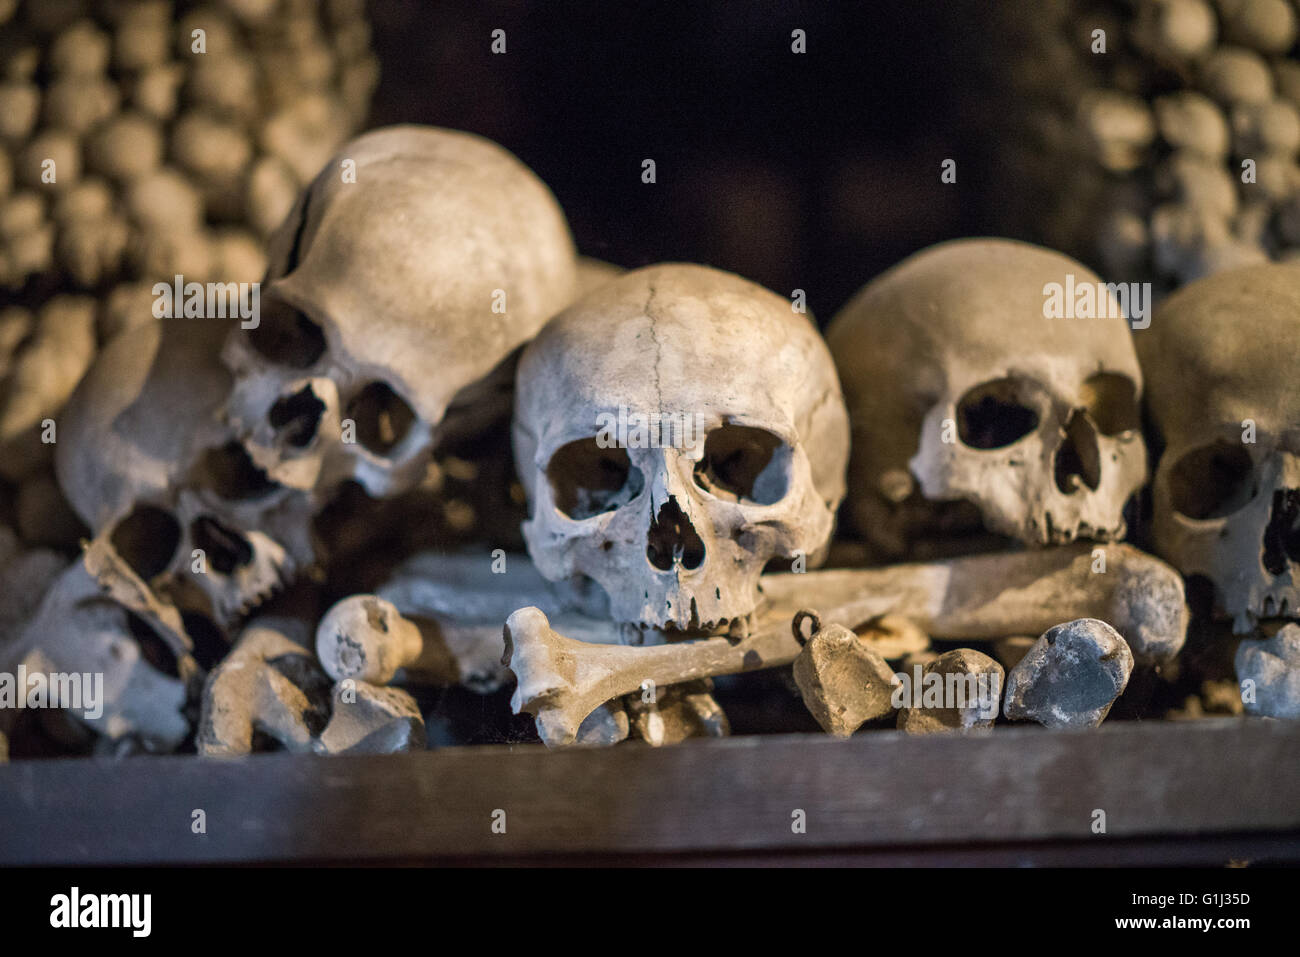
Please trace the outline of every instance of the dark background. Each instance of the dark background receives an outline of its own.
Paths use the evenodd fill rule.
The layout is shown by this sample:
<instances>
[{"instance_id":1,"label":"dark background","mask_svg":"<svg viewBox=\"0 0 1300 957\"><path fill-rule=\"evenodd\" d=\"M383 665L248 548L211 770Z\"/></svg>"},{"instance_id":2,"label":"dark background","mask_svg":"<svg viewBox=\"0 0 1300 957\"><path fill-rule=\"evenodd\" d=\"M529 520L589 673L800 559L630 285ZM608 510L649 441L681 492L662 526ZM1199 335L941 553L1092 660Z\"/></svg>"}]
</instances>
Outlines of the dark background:
<instances>
[{"instance_id":1,"label":"dark background","mask_svg":"<svg viewBox=\"0 0 1300 957\"><path fill-rule=\"evenodd\" d=\"M734 271L787 295L800 287L823 325L857 288L905 255L944 238L997 232L997 201L986 184L995 158L980 130L990 44L980 4L966 0L890 2L753 2L693 0L660 3L473 0L372 0L370 8L383 75L372 107L371 126L413 121L474 131L507 146L549 184L566 211L581 252L630 268L661 261L695 261ZM939 181L944 158L957 160L957 184ZM491 32L506 30L507 53L491 53ZM642 160L655 159L657 183L641 183ZM793 54L791 30L805 29L807 53Z\"/></svg>"}]
</instances>

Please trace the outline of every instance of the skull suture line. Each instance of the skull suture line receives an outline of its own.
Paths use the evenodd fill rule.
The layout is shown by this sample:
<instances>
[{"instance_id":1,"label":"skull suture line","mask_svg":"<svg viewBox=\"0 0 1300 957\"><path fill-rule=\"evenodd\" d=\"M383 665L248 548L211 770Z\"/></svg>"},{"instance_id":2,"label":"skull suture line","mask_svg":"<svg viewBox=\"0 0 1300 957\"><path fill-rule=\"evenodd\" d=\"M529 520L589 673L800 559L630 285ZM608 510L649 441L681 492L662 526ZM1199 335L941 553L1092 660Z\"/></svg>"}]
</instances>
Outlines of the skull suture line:
<instances>
[{"instance_id":1,"label":"skull suture line","mask_svg":"<svg viewBox=\"0 0 1300 957\"><path fill-rule=\"evenodd\" d=\"M433 128L395 127L370 132L345 145L306 191L272 241L261 325L253 331L233 333L222 356L237 378L225 412L255 463L275 482L310 492L321 502L344 480L354 479L373 496L396 495L422 478L430 449L444 439L472 432L509 409L511 353L575 296L576 256L563 213L545 185L505 149L471 134Z\"/></svg>"},{"instance_id":2,"label":"skull suture line","mask_svg":"<svg viewBox=\"0 0 1300 957\"><path fill-rule=\"evenodd\" d=\"M936 534L961 511L947 502L973 502L988 530L1028 543L1051 544L1086 537L1112 541L1125 535L1124 505L1146 480L1146 455L1137 411L1142 382L1129 327L1115 306L1111 318L1046 318L1045 287L1074 275L1074 286L1099 282L1083 265L1049 250L1006 240L962 240L941 244L916 254L869 283L835 317L827 333L852 417L853 436L849 512L855 528L889 556L902 555L916 540Z\"/></svg>"},{"instance_id":3,"label":"skull suture line","mask_svg":"<svg viewBox=\"0 0 1300 957\"><path fill-rule=\"evenodd\" d=\"M813 323L779 296L731 274L695 265L669 264L640 269L602 286L551 321L525 351L518 371L514 433L517 466L532 508L523 530L530 555L544 577L568 582L608 602L601 610L616 621L666 631L712 633L743 628L760 601L759 578L769 559L805 557L814 564L831 535L835 510L843 496L848 446L847 418L831 358ZM647 421L700 422L703 441L686 442L609 444L601 425L621 413ZM632 640L659 640L643 633Z\"/></svg>"},{"instance_id":4,"label":"skull suture line","mask_svg":"<svg viewBox=\"0 0 1300 957\"><path fill-rule=\"evenodd\" d=\"M1300 264L1271 264L1217 273L1183 288L1161 303L1150 328L1135 334L1148 386L1148 408L1165 445L1153 484L1155 545L1159 553L1187 576L1204 576L1213 584L1215 605L1233 619L1235 631L1247 631L1258 617L1294 617L1300 613L1300 391L1294 380L1300 365Z\"/></svg>"}]
</instances>

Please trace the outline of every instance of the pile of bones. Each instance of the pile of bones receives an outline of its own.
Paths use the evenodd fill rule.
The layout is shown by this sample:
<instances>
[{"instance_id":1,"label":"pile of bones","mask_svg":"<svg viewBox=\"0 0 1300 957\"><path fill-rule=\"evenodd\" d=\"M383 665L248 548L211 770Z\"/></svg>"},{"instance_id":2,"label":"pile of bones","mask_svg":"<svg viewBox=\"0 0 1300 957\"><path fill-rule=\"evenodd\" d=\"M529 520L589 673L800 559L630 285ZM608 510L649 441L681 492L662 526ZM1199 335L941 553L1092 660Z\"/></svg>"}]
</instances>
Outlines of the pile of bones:
<instances>
[{"instance_id":1,"label":"pile of bones","mask_svg":"<svg viewBox=\"0 0 1300 957\"><path fill-rule=\"evenodd\" d=\"M1013 721L1094 728L1107 717L1300 716L1300 508L1300 265L1270 264L1214 274L1166 298L1148 328L1132 330L1117 308L1101 319L1048 319L1044 289L1066 281L1110 292L1084 265L1047 249L1004 239L955 240L921 251L868 283L821 332L799 304L737 276L700 265L667 263L626 271L576 255L563 213L545 185L508 152L481 138L437 128L395 127L362 134L322 168L271 240L258 325L192 317L133 324L104 349L51 428L59 487L88 531L78 554L22 620L3 619L0 673L103 674L102 700L32 714L0 709L0 737L16 757L33 753L402 751L465 741L536 739L551 747L643 740L658 745L745 729L974 731Z\"/></svg>"}]
</instances>

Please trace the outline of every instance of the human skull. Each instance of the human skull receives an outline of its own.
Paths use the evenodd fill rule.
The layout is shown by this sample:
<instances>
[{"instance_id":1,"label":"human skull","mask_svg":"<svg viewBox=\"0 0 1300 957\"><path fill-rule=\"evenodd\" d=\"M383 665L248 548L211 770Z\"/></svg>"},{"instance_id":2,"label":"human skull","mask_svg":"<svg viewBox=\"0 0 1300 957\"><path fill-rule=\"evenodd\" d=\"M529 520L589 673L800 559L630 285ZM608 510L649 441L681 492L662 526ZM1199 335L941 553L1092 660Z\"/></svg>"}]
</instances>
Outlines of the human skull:
<instances>
[{"instance_id":1,"label":"human skull","mask_svg":"<svg viewBox=\"0 0 1300 957\"><path fill-rule=\"evenodd\" d=\"M1113 305L1112 318L1046 318L1045 287L1048 283L1096 283L1098 278L1081 264L1055 252L1023 243L996 239L952 241L919 252L866 285L834 318L827 334L850 410L853 434L849 511L854 527L888 555L904 554L914 541L960 524L971 502L987 530L1033 544L1065 543L1077 538L1120 539L1125 533L1124 505L1146 480L1146 456L1138 414L1141 376L1127 322Z\"/></svg>"},{"instance_id":2,"label":"human skull","mask_svg":"<svg viewBox=\"0 0 1300 957\"><path fill-rule=\"evenodd\" d=\"M233 381L217 357L224 330L217 321L166 320L134 326L109 342L75 392L61 419L55 469L66 498L99 539L107 541L140 578L183 609L200 612L223 628L258 605L314 556L309 530L310 508L306 494L272 483L250 460L217 415Z\"/></svg>"},{"instance_id":3,"label":"human skull","mask_svg":"<svg viewBox=\"0 0 1300 957\"><path fill-rule=\"evenodd\" d=\"M1293 381L1300 364L1300 264L1270 264L1217 273L1180 289L1161 304L1149 328L1134 334L1148 387L1147 402L1152 421L1165 444L1153 485L1155 549L1186 576L1204 576L1213 584L1216 607L1233 619L1235 631L1249 631L1256 618L1300 616L1300 391Z\"/></svg>"},{"instance_id":4,"label":"human skull","mask_svg":"<svg viewBox=\"0 0 1300 957\"><path fill-rule=\"evenodd\" d=\"M836 508L843 496L848 446L847 418L831 358L815 326L786 300L735 275L696 265L668 264L638 269L600 287L552 320L525 351L519 366L513 434L518 471L532 508L523 530L529 552L544 577L603 594L609 618L641 629L630 641L662 640L663 632L712 633L743 628L760 601L759 578L769 559L806 557L812 563L830 538Z\"/></svg>"},{"instance_id":5,"label":"human skull","mask_svg":"<svg viewBox=\"0 0 1300 957\"><path fill-rule=\"evenodd\" d=\"M253 460L273 481L326 498L344 480L356 480L374 497L398 494L422 478L432 446L443 439L473 431L494 416L508 414L512 369L507 357L576 294L576 256L564 215L547 187L509 152L477 136L443 129L401 126L372 131L346 144L318 175L272 240L259 327L233 333L222 355L237 378L225 412Z\"/></svg>"}]
</instances>

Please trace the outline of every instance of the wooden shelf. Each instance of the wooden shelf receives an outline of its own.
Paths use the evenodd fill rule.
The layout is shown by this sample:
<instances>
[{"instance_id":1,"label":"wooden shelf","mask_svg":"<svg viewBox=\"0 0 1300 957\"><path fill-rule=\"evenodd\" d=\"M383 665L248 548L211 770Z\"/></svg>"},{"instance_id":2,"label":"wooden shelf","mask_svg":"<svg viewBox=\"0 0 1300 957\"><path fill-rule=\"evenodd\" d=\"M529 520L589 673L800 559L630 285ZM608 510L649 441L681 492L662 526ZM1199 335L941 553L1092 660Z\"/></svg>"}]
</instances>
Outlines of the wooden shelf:
<instances>
[{"instance_id":1,"label":"wooden shelf","mask_svg":"<svg viewBox=\"0 0 1300 957\"><path fill-rule=\"evenodd\" d=\"M821 735L755 736L696 741L658 750L637 743L606 750L547 752L539 746L454 748L418 754L343 757L273 754L223 761L171 756L112 762L73 758L0 765L0 865L244 862L345 863L505 862L992 863L1222 863L1232 858L1300 861L1300 723L1227 719L1189 722L1116 722L1092 732L1050 732L1037 727L1000 728L977 736L915 737L883 730L840 741ZM207 834L191 833L191 814L198 807L206 812ZM1095 808L1106 814L1106 834L1092 833ZM795 809L806 812L806 834L791 829ZM505 810L506 834L491 830L495 810Z\"/></svg>"}]
</instances>

